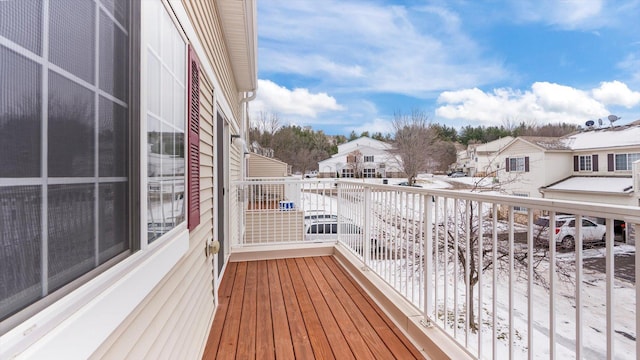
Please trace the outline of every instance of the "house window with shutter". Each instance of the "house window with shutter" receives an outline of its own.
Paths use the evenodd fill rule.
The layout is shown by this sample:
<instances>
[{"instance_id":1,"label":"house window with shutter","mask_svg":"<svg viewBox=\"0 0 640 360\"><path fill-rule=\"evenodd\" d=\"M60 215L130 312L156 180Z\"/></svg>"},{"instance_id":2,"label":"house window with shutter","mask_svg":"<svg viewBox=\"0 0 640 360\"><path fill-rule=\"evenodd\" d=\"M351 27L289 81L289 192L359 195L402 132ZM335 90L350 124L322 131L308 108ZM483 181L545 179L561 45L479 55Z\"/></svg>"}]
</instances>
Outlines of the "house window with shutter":
<instances>
[{"instance_id":1,"label":"house window with shutter","mask_svg":"<svg viewBox=\"0 0 640 360\"><path fill-rule=\"evenodd\" d=\"M581 156L583 155L579 156L578 157L578 171L592 171L592 156L590 155Z\"/></svg>"},{"instance_id":2,"label":"house window with shutter","mask_svg":"<svg viewBox=\"0 0 640 360\"><path fill-rule=\"evenodd\" d=\"M146 85L147 105L146 109L147 149L147 241L151 243L186 220L186 156L186 116L187 82L186 45L166 10L160 2L145 2L146 10L153 11L158 15L158 21L146 22L145 32L148 40L143 49L146 54Z\"/></svg>"},{"instance_id":3,"label":"house window with shutter","mask_svg":"<svg viewBox=\"0 0 640 360\"><path fill-rule=\"evenodd\" d=\"M634 161L640 160L640 153L631 153L627 154L615 154L615 171L628 171L632 170L632 165Z\"/></svg>"},{"instance_id":4,"label":"house window with shutter","mask_svg":"<svg viewBox=\"0 0 640 360\"><path fill-rule=\"evenodd\" d=\"M507 158L508 163L506 165L506 171L511 172L524 172L528 171L528 157L516 157L512 158Z\"/></svg>"},{"instance_id":5,"label":"house window with shutter","mask_svg":"<svg viewBox=\"0 0 640 360\"><path fill-rule=\"evenodd\" d=\"M137 177L139 114L137 100L139 64L134 60L138 58L139 1L122 0L107 6L98 1L34 1L0 1L0 316L0 336L7 330L2 321L10 317L26 317L83 284L114 262L130 253L136 246L138 230L133 216L137 210L130 200L140 188L130 180Z\"/></svg>"}]
</instances>

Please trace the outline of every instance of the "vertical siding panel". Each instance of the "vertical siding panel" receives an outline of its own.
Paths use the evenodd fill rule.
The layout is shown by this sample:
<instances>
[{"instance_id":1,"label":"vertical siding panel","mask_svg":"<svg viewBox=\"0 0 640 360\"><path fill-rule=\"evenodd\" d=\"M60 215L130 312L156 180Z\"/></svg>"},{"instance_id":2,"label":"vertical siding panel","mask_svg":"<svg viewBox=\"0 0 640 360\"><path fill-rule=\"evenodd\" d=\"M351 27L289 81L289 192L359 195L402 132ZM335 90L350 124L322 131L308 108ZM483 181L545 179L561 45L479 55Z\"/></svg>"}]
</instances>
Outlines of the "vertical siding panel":
<instances>
[{"instance_id":1,"label":"vertical siding panel","mask_svg":"<svg viewBox=\"0 0 640 360\"><path fill-rule=\"evenodd\" d=\"M206 242L213 232L213 134L207 132L213 128L211 100L201 102L201 123L202 127L200 136L201 177L200 190L201 218L200 225L190 233L190 249L186 255L127 320L94 354L93 358L161 358L173 353L191 353L191 357L199 357L203 353L214 311L213 296L213 279L211 258L205 258L204 250ZM213 88L202 73L201 82L201 99L213 99Z\"/></svg>"}]
</instances>

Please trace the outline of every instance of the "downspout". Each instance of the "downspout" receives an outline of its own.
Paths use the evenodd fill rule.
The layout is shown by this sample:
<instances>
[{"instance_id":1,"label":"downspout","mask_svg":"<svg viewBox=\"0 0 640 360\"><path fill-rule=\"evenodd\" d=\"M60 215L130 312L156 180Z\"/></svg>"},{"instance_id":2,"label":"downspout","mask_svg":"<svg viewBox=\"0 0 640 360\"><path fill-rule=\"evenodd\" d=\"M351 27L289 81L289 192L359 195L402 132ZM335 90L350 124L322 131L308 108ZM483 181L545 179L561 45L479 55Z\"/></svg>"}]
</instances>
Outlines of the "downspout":
<instances>
[{"instance_id":1,"label":"downspout","mask_svg":"<svg viewBox=\"0 0 640 360\"><path fill-rule=\"evenodd\" d=\"M249 152L248 139L246 139L246 124L248 120L248 103L256 98L257 93L256 89L251 90L252 94L249 96L246 95L250 92L244 92L243 95L244 96L241 100L242 108L242 119L240 127L240 132L241 138L244 143L242 151L243 153L242 159L243 165L241 168L241 178L243 182L246 178L246 173L247 163L248 159L244 156Z\"/></svg>"}]
</instances>

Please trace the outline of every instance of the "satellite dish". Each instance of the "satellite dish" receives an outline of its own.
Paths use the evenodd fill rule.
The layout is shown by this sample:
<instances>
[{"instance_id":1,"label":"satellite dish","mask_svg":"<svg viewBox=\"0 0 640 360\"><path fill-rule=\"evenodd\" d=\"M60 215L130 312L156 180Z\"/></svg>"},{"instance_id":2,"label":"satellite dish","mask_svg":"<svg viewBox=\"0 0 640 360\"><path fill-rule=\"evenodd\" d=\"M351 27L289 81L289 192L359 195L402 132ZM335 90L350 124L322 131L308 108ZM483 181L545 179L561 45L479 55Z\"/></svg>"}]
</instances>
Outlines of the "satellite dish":
<instances>
[{"instance_id":1,"label":"satellite dish","mask_svg":"<svg viewBox=\"0 0 640 360\"><path fill-rule=\"evenodd\" d=\"M613 127L613 123L618 120L622 118L621 117L614 115L610 115L609 114L608 119L610 122L610 126Z\"/></svg>"},{"instance_id":2,"label":"satellite dish","mask_svg":"<svg viewBox=\"0 0 640 360\"><path fill-rule=\"evenodd\" d=\"M593 120L589 120L587 121L586 121L585 125L590 128L594 126L595 122Z\"/></svg>"},{"instance_id":3,"label":"satellite dish","mask_svg":"<svg viewBox=\"0 0 640 360\"><path fill-rule=\"evenodd\" d=\"M599 127L600 126L601 127L603 125L603 121L600 117L598 120Z\"/></svg>"}]
</instances>

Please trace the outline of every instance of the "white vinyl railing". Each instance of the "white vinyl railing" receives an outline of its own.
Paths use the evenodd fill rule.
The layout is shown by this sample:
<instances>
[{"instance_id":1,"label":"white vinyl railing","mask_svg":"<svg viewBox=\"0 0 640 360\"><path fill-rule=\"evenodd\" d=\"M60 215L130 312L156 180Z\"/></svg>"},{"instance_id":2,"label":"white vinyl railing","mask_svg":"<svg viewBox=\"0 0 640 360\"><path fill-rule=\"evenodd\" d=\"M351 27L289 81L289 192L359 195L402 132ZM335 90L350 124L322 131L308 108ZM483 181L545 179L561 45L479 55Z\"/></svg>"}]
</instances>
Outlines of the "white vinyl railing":
<instances>
[{"instance_id":1,"label":"white vinyl railing","mask_svg":"<svg viewBox=\"0 0 640 360\"><path fill-rule=\"evenodd\" d=\"M321 186L319 181L298 181L299 197L291 196L277 201L293 201L306 229L314 220L303 217L315 212L332 215L338 224L338 243L350 249L366 265L423 313L427 326L437 326L473 357L487 359L550 358L554 359L579 358L635 359L640 350L636 337L640 322L637 312L635 276L639 274L633 243L640 218L640 208L615 206L445 190L420 189L390 185L376 185L362 182L332 181ZM573 246L556 246L555 220L567 219L568 214L575 225L568 233L558 233L573 239ZM606 224L605 244L591 243L595 229L582 219ZM240 183L239 187L245 196L255 192L256 183ZM616 231L623 222L626 226L626 243L622 242L622 234ZM267 212L285 213L290 210L278 209L261 209ZM286 183L281 180L268 180L276 185ZM300 239L308 241L308 234L303 231Z\"/></svg>"}]
</instances>

